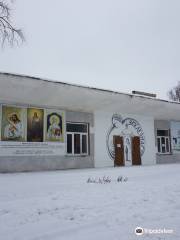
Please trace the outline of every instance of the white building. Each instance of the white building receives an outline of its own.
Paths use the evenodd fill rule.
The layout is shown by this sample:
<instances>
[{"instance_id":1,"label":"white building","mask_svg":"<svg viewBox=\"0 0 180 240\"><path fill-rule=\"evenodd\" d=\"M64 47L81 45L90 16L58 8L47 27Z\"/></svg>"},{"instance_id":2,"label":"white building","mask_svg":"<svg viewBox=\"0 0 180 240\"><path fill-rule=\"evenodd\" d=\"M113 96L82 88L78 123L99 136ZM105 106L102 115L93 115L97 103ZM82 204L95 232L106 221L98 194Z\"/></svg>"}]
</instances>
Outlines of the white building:
<instances>
[{"instance_id":1,"label":"white building","mask_svg":"<svg viewBox=\"0 0 180 240\"><path fill-rule=\"evenodd\" d=\"M134 94L128 94L52 81L26 76L4 73L0 73L0 172L33 171L61 169L76 168L122 166L141 165L147 165L159 163L163 163L180 162L180 104L151 97Z\"/></svg>"}]
</instances>

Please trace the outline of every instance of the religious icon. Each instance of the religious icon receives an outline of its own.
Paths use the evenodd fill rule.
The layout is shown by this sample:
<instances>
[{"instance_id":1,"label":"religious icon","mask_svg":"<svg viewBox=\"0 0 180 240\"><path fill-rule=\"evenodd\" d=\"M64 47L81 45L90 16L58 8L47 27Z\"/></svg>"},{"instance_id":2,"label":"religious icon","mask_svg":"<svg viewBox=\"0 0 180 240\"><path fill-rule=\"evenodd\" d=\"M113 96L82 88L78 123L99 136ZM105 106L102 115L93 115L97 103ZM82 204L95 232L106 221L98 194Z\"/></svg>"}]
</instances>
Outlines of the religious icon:
<instances>
[{"instance_id":1,"label":"religious icon","mask_svg":"<svg viewBox=\"0 0 180 240\"><path fill-rule=\"evenodd\" d=\"M43 118L44 114L42 109L37 109L29 108L27 111L27 140L30 142L42 142L43 140Z\"/></svg>"},{"instance_id":2,"label":"religious icon","mask_svg":"<svg viewBox=\"0 0 180 240\"><path fill-rule=\"evenodd\" d=\"M25 121L25 109L18 108L14 107L4 106L2 108L2 140L9 141L25 141L24 123Z\"/></svg>"},{"instance_id":3,"label":"religious icon","mask_svg":"<svg viewBox=\"0 0 180 240\"><path fill-rule=\"evenodd\" d=\"M53 111L53 112L47 110L46 123L47 126L46 131L46 140L49 141L57 141L62 142L64 141L63 132L63 117L64 117L62 112L57 112Z\"/></svg>"}]
</instances>

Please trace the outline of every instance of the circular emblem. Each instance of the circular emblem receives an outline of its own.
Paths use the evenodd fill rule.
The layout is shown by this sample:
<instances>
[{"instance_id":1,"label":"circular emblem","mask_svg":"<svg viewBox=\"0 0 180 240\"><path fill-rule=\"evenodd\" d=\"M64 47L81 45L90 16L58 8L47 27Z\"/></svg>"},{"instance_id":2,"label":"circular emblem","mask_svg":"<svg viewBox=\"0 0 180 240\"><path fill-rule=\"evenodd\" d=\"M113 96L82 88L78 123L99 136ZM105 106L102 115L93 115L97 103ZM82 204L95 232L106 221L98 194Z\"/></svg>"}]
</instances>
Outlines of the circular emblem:
<instances>
[{"instance_id":1,"label":"circular emblem","mask_svg":"<svg viewBox=\"0 0 180 240\"><path fill-rule=\"evenodd\" d=\"M106 141L107 150L109 155L112 160L114 160L114 156L115 154L114 150L113 137L114 135L118 135L120 136L125 134L135 136L139 136L140 138L140 148L141 156L144 154L145 150L145 137L144 132L139 122L136 120L132 118L126 118L124 119L120 116L122 115L114 114L113 113L112 119L112 123L108 131Z\"/></svg>"}]
</instances>

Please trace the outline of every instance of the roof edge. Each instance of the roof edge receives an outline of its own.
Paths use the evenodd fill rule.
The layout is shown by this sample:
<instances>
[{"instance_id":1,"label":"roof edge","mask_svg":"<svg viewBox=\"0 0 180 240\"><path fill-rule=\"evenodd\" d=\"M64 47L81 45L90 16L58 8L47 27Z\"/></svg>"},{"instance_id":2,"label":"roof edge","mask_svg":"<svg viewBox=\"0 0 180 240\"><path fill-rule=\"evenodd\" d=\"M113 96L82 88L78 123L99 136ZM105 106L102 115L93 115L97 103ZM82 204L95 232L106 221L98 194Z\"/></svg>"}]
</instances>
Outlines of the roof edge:
<instances>
[{"instance_id":1,"label":"roof edge","mask_svg":"<svg viewBox=\"0 0 180 240\"><path fill-rule=\"evenodd\" d=\"M1 71L0 74L9 76L20 77L24 77L29 78L33 80L38 80L51 83L61 84L70 86L79 87L81 88L94 90L98 91L105 92L113 94L119 94L131 97L139 98L150 99L148 100L159 101L164 102L172 104L180 104L180 102L169 100L168 100L157 98L146 96L136 94L128 93L117 91L115 91L103 88L98 88L90 86L86 86L84 85L67 82L63 82L61 81L44 78L32 75L20 74L19 73L5 72Z\"/></svg>"}]
</instances>

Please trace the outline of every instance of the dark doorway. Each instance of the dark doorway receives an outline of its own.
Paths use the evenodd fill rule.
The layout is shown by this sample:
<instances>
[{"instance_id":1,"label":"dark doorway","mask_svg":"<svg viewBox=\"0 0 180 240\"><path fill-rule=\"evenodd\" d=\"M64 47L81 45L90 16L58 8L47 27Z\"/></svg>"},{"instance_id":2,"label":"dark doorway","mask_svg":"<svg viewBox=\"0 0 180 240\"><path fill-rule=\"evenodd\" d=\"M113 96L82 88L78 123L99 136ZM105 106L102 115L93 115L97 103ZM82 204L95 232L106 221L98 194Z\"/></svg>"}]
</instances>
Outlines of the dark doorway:
<instances>
[{"instance_id":1,"label":"dark doorway","mask_svg":"<svg viewBox=\"0 0 180 240\"><path fill-rule=\"evenodd\" d=\"M140 137L136 136L132 137L132 165L141 165L141 160L140 145Z\"/></svg>"},{"instance_id":2,"label":"dark doorway","mask_svg":"<svg viewBox=\"0 0 180 240\"><path fill-rule=\"evenodd\" d=\"M113 136L114 152L115 152L114 161L114 166L124 166L124 152L123 137L119 136Z\"/></svg>"}]
</instances>

